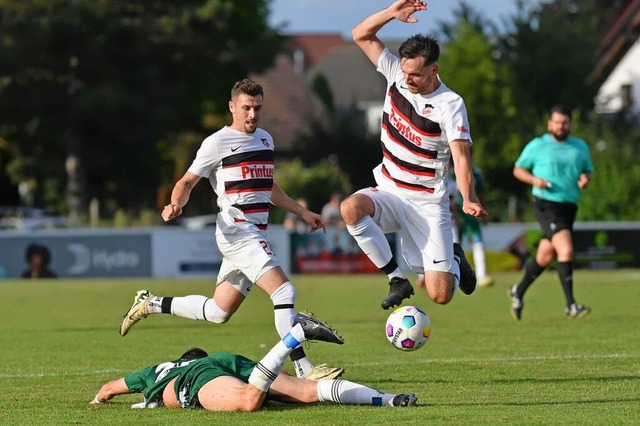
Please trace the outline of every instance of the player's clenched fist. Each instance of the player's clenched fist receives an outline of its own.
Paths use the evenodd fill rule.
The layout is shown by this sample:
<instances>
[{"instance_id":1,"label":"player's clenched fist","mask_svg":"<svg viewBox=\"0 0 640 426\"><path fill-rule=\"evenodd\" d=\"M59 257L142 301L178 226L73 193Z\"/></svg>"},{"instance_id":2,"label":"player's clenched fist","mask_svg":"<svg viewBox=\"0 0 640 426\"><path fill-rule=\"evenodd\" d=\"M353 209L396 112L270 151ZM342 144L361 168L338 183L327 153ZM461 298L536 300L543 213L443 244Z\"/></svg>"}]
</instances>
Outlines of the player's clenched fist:
<instances>
[{"instance_id":1,"label":"player's clenched fist","mask_svg":"<svg viewBox=\"0 0 640 426\"><path fill-rule=\"evenodd\" d=\"M163 210L161 215L164 221L167 222L176 217L180 215L182 211L182 208L178 205L174 204L170 204L165 206Z\"/></svg>"}]
</instances>

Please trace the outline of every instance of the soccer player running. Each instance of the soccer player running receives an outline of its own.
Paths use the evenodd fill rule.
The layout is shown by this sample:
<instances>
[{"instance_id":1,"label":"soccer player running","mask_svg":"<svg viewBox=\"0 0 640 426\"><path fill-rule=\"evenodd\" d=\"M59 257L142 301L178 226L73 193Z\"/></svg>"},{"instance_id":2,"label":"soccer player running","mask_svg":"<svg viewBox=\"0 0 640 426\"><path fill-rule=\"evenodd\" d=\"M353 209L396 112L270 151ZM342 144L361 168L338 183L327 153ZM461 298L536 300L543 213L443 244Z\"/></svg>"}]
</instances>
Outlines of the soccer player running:
<instances>
[{"instance_id":1,"label":"soccer player running","mask_svg":"<svg viewBox=\"0 0 640 426\"><path fill-rule=\"evenodd\" d=\"M292 326L296 290L282 269L267 240L266 233L270 203L296 214L309 224L311 232L325 228L321 216L308 210L287 195L273 180L274 162L274 143L270 134L258 126L263 106L263 88L255 82L246 79L237 82L232 88L229 108L232 115L232 124L205 138L188 172L174 185L170 203L163 208L162 219L169 221L179 216L189 200L192 190L202 178L208 179L215 193L220 210L216 223L216 242L223 257L213 298L200 295L180 297L167 297L155 296L146 290L139 290L132 306L125 315L120 327L120 335L125 336L134 324L151 314L168 314L221 324L227 322L246 298L254 283L268 294L273 302L275 325L279 336L285 336ZM298 376L314 380L335 378L343 374L343 369L311 364L301 346L290 352Z\"/></svg>"},{"instance_id":2,"label":"soccer player running","mask_svg":"<svg viewBox=\"0 0 640 426\"><path fill-rule=\"evenodd\" d=\"M193 348L186 352L178 359L145 368L104 384L90 404L98 404L106 402L118 395L133 393L143 393L145 398L144 403L134 404L132 408L154 408L160 406L175 408L205 409L212 411L240 411L251 412L259 410L267 399L281 402L302 404L328 401L344 404L356 404L403 407L416 405L417 398L415 394L390 394L348 381L331 379L317 382L290 376L281 370L289 353L305 341L312 340L343 344L343 339L336 331L312 316L301 313L294 317L293 328L257 363L243 356L226 352L218 352L208 355L203 349Z\"/></svg>"},{"instance_id":3,"label":"soccer player running","mask_svg":"<svg viewBox=\"0 0 640 426\"><path fill-rule=\"evenodd\" d=\"M589 184L593 167L588 146L584 140L570 136L571 124L571 110L565 106L557 105L552 108L547 125L548 133L534 139L527 144L515 164L513 174L519 180L532 186L534 214L543 231L543 237L538 246L536 255L525 264L525 271L521 281L508 289L508 295L511 301L511 312L513 319L521 320L524 293L557 255L557 271L566 299L566 317L571 318L580 318L590 313L589 308L575 302L573 291L573 251L572 232L577 210L577 205L581 191Z\"/></svg>"},{"instance_id":4,"label":"soccer player running","mask_svg":"<svg viewBox=\"0 0 640 426\"><path fill-rule=\"evenodd\" d=\"M383 162L373 170L378 187L359 190L342 202L341 211L349 232L375 265L389 276L389 294L381 303L383 310L398 305L415 293L413 287L400 270L384 234L399 231L403 256L414 273L425 273L426 292L435 303L444 304L449 302L458 287L467 295L474 291L476 283L475 273L467 262L461 246L453 243L447 186L449 157L453 156L458 184L463 201L463 212L476 217L488 214L475 197L470 158L471 138L466 110L463 99L444 84L438 74L439 44L431 36L415 35L403 42L399 50L400 58L393 55L375 35L384 25L395 19L407 23L415 23L414 13L426 9L425 3L420 1L398 0L385 9L366 18L352 30L354 41L387 80L387 95L384 102L381 137Z\"/></svg>"}]
</instances>

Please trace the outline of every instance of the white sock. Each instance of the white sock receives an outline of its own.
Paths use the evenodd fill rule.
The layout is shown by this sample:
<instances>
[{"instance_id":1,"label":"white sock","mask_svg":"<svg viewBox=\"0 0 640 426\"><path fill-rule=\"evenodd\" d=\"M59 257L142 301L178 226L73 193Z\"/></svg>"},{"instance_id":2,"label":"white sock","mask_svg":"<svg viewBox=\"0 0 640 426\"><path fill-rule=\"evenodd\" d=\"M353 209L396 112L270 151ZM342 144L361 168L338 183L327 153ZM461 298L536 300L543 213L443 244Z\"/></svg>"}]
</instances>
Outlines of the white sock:
<instances>
[{"instance_id":1,"label":"white sock","mask_svg":"<svg viewBox=\"0 0 640 426\"><path fill-rule=\"evenodd\" d=\"M459 257L454 255L454 261L452 265L452 269L451 273L455 274L454 275L454 286L452 296L455 295L459 287L460 279L459 280L460 274L460 261Z\"/></svg>"},{"instance_id":2,"label":"white sock","mask_svg":"<svg viewBox=\"0 0 640 426\"><path fill-rule=\"evenodd\" d=\"M301 326L298 323L291 331L284 336L282 340L277 343L257 364L252 371L249 378L249 383L266 393L273 382L282 369L287 358L292 350L306 340Z\"/></svg>"},{"instance_id":3,"label":"white sock","mask_svg":"<svg viewBox=\"0 0 640 426\"><path fill-rule=\"evenodd\" d=\"M270 296L274 306L274 317L276 330L281 337L285 336L291 329L295 315L294 305L297 294L295 288L291 282L287 281L277 288ZM305 356L293 362L297 377L304 377L314 367L308 358Z\"/></svg>"},{"instance_id":4,"label":"white sock","mask_svg":"<svg viewBox=\"0 0 640 426\"><path fill-rule=\"evenodd\" d=\"M367 215L353 225L347 225L346 227L349 233L356 241L362 250L369 258L373 262L375 266L381 269L389 263L393 256L388 242L383 232L375 223L370 216Z\"/></svg>"},{"instance_id":5,"label":"white sock","mask_svg":"<svg viewBox=\"0 0 640 426\"><path fill-rule=\"evenodd\" d=\"M188 295L190 296L176 297L171 298L171 315L197 320L206 320L217 324L227 322L231 315L219 307L213 299L200 295ZM150 314L162 313L161 307L164 297L155 296L149 300L148 309Z\"/></svg>"},{"instance_id":6,"label":"white sock","mask_svg":"<svg viewBox=\"0 0 640 426\"><path fill-rule=\"evenodd\" d=\"M148 312L149 314L153 314L162 313L161 308L163 297L159 296L155 296L151 298L150 298L147 305Z\"/></svg>"},{"instance_id":7,"label":"white sock","mask_svg":"<svg viewBox=\"0 0 640 426\"><path fill-rule=\"evenodd\" d=\"M484 248L482 242L475 242L472 244L472 248L474 263L474 267L476 274L477 278L480 279L485 278L487 274L486 265L485 253Z\"/></svg>"},{"instance_id":8,"label":"white sock","mask_svg":"<svg viewBox=\"0 0 640 426\"><path fill-rule=\"evenodd\" d=\"M394 394L389 394L359 384L344 380L338 379L326 380L318 381L317 387L318 397L320 401L330 401L342 404L361 404L381 406L384 405L389 405L396 395Z\"/></svg>"},{"instance_id":9,"label":"white sock","mask_svg":"<svg viewBox=\"0 0 640 426\"><path fill-rule=\"evenodd\" d=\"M281 338L290 331L296 313L294 309L294 305L296 297L296 292L295 288L289 280L278 287L271 295L271 299L274 306L274 318L276 330Z\"/></svg>"}]
</instances>

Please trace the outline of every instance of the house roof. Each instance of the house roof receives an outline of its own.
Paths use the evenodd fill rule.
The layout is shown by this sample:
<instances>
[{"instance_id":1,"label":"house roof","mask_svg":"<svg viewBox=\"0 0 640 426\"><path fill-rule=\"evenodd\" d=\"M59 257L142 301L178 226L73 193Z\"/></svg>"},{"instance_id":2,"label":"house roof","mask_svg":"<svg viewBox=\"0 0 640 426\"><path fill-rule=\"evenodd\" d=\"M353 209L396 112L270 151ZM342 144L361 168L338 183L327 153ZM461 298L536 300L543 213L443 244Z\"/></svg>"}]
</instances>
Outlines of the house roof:
<instances>
[{"instance_id":1,"label":"house roof","mask_svg":"<svg viewBox=\"0 0 640 426\"><path fill-rule=\"evenodd\" d=\"M334 49L320 61L308 70L306 74L309 81L319 74L324 75L330 86L333 94L334 104L337 108L349 108L363 103L382 102L385 96L386 82L383 76L376 71L376 67L372 64L359 47L352 42L343 47ZM385 41L385 45L393 52L396 52L402 41Z\"/></svg>"},{"instance_id":2,"label":"house roof","mask_svg":"<svg viewBox=\"0 0 640 426\"><path fill-rule=\"evenodd\" d=\"M638 39L640 35L640 0L631 0L622 12L610 27L601 40L598 52L598 59L594 68L587 78L587 83L592 84L603 81L610 73Z\"/></svg>"},{"instance_id":3,"label":"house roof","mask_svg":"<svg viewBox=\"0 0 640 426\"><path fill-rule=\"evenodd\" d=\"M304 71L306 71L333 51L333 50L343 48L349 44L340 34L334 33L309 33L305 34L297 34L289 36L287 43L288 50L292 52L301 51L304 55Z\"/></svg>"},{"instance_id":4,"label":"house roof","mask_svg":"<svg viewBox=\"0 0 640 426\"><path fill-rule=\"evenodd\" d=\"M318 98L308 89L304 80L295 74L291 58L286 53L278 56L274 67L262 74L250 76L253 80L262 85L265 93L264 106L260 125L273 136L277 151L288 151L292 149L297 139L300 135L309 133L311 128L310 123L314 121L328 122L328 115Z\"/></svg>"}]
</instances>

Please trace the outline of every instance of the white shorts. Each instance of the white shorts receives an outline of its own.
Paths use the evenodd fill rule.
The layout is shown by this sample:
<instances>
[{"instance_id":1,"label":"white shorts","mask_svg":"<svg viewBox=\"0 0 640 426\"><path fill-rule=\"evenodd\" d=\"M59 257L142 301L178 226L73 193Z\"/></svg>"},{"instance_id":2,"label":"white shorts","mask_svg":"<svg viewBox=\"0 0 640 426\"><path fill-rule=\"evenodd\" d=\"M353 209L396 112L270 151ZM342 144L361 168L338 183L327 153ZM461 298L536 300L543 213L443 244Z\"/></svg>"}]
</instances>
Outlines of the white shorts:
<instances>
[{"instance_id":1,"label":"white shorts","mask_svg":"<svg viewBox=\"0 0 640 426\"><path fill-rule=\"evenodd\" d=\"M374 222L381 228L384 233L399 232L402 255L407 264L414 273L422 273L429 271L453 272L454 257L453 252L453 237L451 221L451 213L448 205L438 204L427 204L419 206L404 198L396 195L383 188L378 187L363 189L357 192L370 198L375 205Z\"/></svg>"},{"instance_id":2,"label":"white shorts","mask_svg":"<svg viewBox=\"0 0 640 426\"><path fill-rule=\"evenodd\" d=\"M223 258L217 280L217 284L227 281L235 288L245 296L249 293L255 282L265 273L272 268L280 266L279 261L271 249L264 235L258 231L253 234L245 234L240 238L235 241L230 241L221 236L216 235L217 244Z\"/></svg>"}]
</instances>

